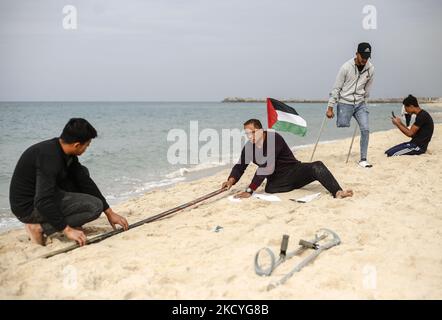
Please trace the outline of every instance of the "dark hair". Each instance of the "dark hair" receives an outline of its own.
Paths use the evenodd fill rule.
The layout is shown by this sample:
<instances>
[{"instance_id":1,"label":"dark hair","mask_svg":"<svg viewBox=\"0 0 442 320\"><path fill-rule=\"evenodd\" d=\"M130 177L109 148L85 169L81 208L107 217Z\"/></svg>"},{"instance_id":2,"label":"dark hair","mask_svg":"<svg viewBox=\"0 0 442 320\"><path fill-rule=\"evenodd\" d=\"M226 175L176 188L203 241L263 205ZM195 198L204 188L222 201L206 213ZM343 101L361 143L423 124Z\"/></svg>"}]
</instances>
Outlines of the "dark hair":
<instances>
[{"instance_id":1,"label":"dark hair","mask_svg":"<svg viewBox=\"0 0 442 320\"><path fill-rule=\"evenodd\" d=\"M79 142L83 144L92 139L97 137L97 132L95 128L86 120L82 118L71 118L65 126L62 133L60 137L65 143L72 143Z\"/></svg>"},{"instance_id":2,"label":"dark hair","mask_svg":"<svg viewBox=\"0 0 442 320\"><path fill-rule=\"evenodd\" d=\"M416 97L415 97L410 94L403 100L403 105L406 106L414 106L419 107L419 105Z\"/></svg>"},{"instance_id":3,"label":"dark hair","mask_svg":"<svg viewBox=\"0 0 442 320\"><path fill-rule=\"evenodd\" d=\"M253 124L254 127L258 129L262 129L262 125L260 121L257 119L250 119L248 120L242 125L247 126L245 125Z\"/></svg>"}]
</instances>

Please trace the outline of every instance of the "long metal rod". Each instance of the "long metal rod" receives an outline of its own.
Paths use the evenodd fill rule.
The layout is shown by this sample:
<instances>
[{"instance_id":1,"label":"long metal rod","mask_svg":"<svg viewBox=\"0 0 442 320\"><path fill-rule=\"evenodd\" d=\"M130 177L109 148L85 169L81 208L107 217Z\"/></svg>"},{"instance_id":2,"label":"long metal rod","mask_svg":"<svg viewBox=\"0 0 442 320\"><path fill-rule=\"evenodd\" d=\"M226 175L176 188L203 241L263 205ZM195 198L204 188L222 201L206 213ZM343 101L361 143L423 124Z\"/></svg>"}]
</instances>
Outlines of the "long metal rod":
<instances>
[{"instance_id":1,"label":"long metal rod","mask_svg":"<svg viewBox=\"0 0 442 320\"><path fill-rule=\"evenodd\" d=\"M357 132L358 125L357 121L355 127L355 128L351 142L348 153L346 161L346 165L348 163L352 148L353 143Z\"/></svg>"},{"instance_id":2,"label":"long metal rod","mask_svg":"<svg viewBox=\"0 0 442 320\"><path fill-rule=\"evenodd\" d=\"M222 188L220 189L200 197L196 199L191 201L158 214L145 219L130 225L129 226L128 230L132 229L157 220L189 207L222 193L228 189ZM80 247L77 243L62 249L56 250L47 254L39 256L30 260L41 259L45 259L64 253L71 251ZM91 244L96 243L113 236L123 232L123 229L118 229L94 237L87 240L85 244Z\"/></svg>"},{"instance_id":3,"label":"long metal rod","mask_svg":"<svg viewBox=\"0 0 442 320\"><path fill-rule=\"evenodd\" d=\"M318 137L315 144L310 160L311 163L312 161L318 144L324 127L327 117L325 114L324 116L321 127L319 132Z\"/></svg>"}]
</instances>

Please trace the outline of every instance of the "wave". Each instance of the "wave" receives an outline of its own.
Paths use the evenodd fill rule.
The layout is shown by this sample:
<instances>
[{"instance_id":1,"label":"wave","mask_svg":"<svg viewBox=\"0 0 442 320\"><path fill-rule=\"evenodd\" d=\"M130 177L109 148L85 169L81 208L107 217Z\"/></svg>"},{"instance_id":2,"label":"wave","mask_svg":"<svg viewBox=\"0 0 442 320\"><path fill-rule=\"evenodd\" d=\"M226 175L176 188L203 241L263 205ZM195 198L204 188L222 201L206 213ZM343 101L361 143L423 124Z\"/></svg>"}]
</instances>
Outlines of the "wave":
<instances>
[{"instance_id":1,"label":"wave","mask_svg":"<svg viewBox=\"0 0 442 320\"><path fill-rule=\"evenodd\" d=\"M166 174L166 178L170 178L168 179L179 177L183 177L193 173L209 169L211 169L223 166L228 165L228 162L221 161L217 162L216 161L214 162L203 163L193 166L195 167L184 167L172 172L168 174Z\"/></svg>"},{"instance_id":2,"label":"wave","mask_svg":"<svg viewBox=\"0 0 442 320\"><path fill-rule=\"evenodd\" d=\"M153 189L171 186L175 184L189 179L192 175L202 171L222 167L229 164L227 157L223 157L225 161L214 161L198 164L191 167L183 167L162 176L165 177L158 180L143 182L139 179L135 178L131 178L124 176L114 179L114 181L132 187L131 190L117 193L108 193L104 196L108 201L114 204L134 197L139 196L148 191Z\"/></svg>"},{"instance_id":3,"label":"wave","mask_svg":"<svg viewBox=\"0 0 442 320\"><path fill-rule=\"evenodd\" d=\"M127 200L127 199L142 195L144 193L150 190L167 186L170 186L186 179L187 178L181 177L171 178L152 181L141 183L139 183L132 188L131 190L123 192L117 194L113 193L109 193L105 195L105 198L111 203L115 204L123 200ZM139 179L133 179L139 181Z\"/></svg>"},{"instance_id":4,"label":"wave","mask_svg":"<svg viewBox=\"0 0 442 320\"><path fill-rule=\"evenodd\" d=\"M13 217L0 217L0 231L5 231L16 228L17 228L23 225L22 224L17 218Z\"/></svg>"},{"instance_id":5,"label":"wave","mask_svg":"<svg viewBox=\"0 0 442 320\"><path fill-rule=\"evenodd\" d=\"M129 192L126 192L121 195L125 196L130 195L134 193L138 194L152 189L171 185L184 180L186 179L184 178L179 177L179 178L168 179L164 179L157 181L153 181L144 183L133 191Z\"/></svg>"},{"instance_id":6,"label":"wave","mask_svg":"<svg viewBox=\"0 0 442 320\"><path fill-rule=\"evenodd\" d=\"M299 149L303 149L308 148L314 146L314 143L309 143L311 144L298 145L290 147L291 151L295 151ZM329 140L321 141L317 144L327 144L337 142L343 139L337 139L335 140Z\"/></svg>"}]
</instances>

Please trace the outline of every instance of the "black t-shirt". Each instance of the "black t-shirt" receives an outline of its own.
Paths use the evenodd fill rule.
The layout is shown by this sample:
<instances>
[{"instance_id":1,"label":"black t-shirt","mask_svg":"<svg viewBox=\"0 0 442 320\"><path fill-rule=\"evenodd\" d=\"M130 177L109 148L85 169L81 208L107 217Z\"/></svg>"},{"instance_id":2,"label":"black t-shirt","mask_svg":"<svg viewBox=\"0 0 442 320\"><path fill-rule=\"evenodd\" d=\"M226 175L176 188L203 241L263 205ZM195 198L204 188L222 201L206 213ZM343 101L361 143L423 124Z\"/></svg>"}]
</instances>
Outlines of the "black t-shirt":
<instances>
[{"instance_id":1,"label":"black t-shirt","mask_svg":"<svg viewBox=\"0 0 442 320\"><path fill-rule=\"evenodd\" d=\"M420 147L425 151L426 151L428 145L432 137L434 129L434 125L433 120L429 113L426 110L422 110L416 115L416 119L414 125L420 128L412 138L411 143L414 143Z\"/></svg>"}]
</instances>

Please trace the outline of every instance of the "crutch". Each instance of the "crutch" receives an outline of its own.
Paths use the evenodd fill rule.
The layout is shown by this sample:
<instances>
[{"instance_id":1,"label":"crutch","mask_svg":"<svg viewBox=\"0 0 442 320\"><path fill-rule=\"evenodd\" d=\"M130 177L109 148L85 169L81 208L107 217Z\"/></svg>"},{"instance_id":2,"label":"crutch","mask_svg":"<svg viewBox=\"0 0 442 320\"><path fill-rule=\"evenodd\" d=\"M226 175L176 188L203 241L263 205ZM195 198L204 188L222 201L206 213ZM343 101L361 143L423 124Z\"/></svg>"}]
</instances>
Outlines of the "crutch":
<instances>
[{"instance_id":1,"label":"crutch","mask_svg":"<svg viewBox=\"0 0 442 320\"><path fill-rule=\"evenodd\" d=\"M319 132L318 137L315 144L310 160L310 162L312 162L316 149L322 133L327 117L325 114L324 116L321 127Z\"/></svg>"},{"instance_id":2,"label":"crutch","mask_svg":"<svg viewBox=\"0 0 442 320\"><path fill-rule=\"evenodd\" d=\"M348 153L346 161L346 165L348 163L351 152L352 147L357 131L358 125L357 121L355 127L355 128L352 138Z\"/></svg>"}]
</instances>

